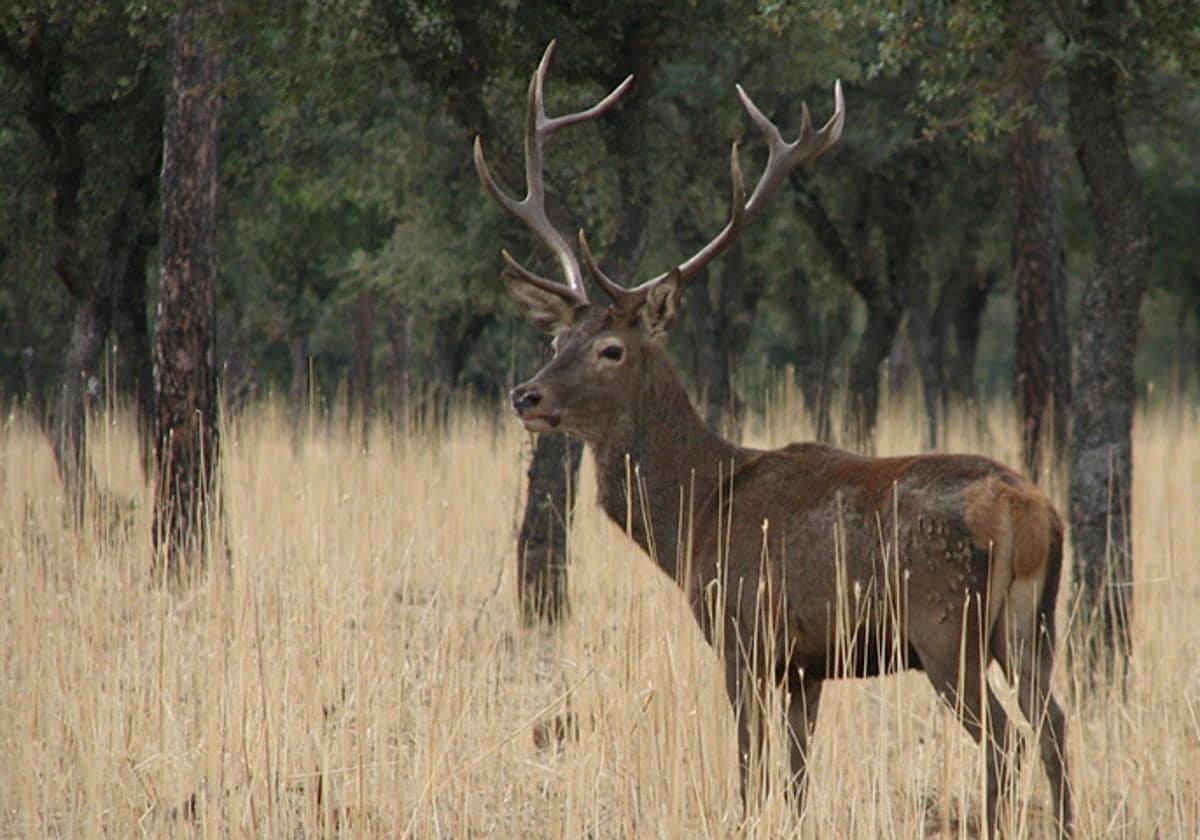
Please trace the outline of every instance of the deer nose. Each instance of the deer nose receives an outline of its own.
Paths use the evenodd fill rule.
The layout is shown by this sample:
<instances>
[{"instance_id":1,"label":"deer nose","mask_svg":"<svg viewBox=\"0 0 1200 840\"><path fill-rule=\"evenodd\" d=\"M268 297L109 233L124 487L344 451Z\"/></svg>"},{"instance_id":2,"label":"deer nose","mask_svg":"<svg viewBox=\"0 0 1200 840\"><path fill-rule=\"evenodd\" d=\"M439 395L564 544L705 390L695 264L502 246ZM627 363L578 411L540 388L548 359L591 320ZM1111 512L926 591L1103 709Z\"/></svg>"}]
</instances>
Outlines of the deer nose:
<instances>
[{"instance_id":1,"label":"deer nose","mask_svg":"<svg viewBox=\"0 0 1200 840\"><path fill-rule=\"evenodd\" d=\"M541 402L542 396L540 392L535 386L522 385L513 389L510 394L510 400L515 411L519 414L527 410L535 407Z\"/></svg>"}]
</instances>

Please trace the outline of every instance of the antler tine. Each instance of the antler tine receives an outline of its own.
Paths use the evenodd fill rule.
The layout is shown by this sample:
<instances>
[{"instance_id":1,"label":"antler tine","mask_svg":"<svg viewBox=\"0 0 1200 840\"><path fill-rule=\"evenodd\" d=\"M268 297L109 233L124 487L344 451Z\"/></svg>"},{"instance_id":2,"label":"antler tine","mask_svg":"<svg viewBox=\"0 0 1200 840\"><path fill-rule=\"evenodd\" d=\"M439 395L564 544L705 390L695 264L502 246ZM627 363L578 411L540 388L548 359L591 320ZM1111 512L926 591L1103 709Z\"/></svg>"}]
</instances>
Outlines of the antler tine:
<instances>
[{"instance_id":1,"label":"antler tine","mask_svg":"<svg viewBox=\"0 0 1200 840\"><path fill-rule=\"evenodd\" d=\"M501 256L506 265L519 277L532 285L554 294L568 297L577 304L587 303L587 299L576 296L571 288L543 277L533 272L520 263L507 249L501 249Z\"/></svg>"},{"instance_id":2,"label":"antler tine","mask_svg":"<svg viewBox=\"0 0 1200 840\"><path fill-rule=\"evenodd\" d=\"M602 271L591 250L584 230L580 228L578 236L582 255L586 266L593 279L600 288L606 294L615 302L621 303L637 290L628 290L620 286L613 281Z\"/></svg>"},{"instance_id":3,"label":"antler tine","mask_svg":"<svg viewBox=\"0 0 1200 840\"><path fill-rule=\"evenodd\" d=\"M746 210L744 179L739 156L739 145L736 141L731 145L730 162L731 186L731 204L730 217L722 231L690 259L677 266L681 278L686 281L731 244L749 219ZM598 267L593 270L594 261L590 260L588 266L598 284L618 304L633 296L640 296L648 289L668 277L675 269L668 271L632 288L624 289L602 280ZM590 252L585 252L585 256L590 257Z\"/></svg>"},{"instance_id":4,"label":"antler tine","mask_svg":"<svg viewBox=\"0 0 1200 840\"><path fill-rule=\"evenodd\" d=\"M802 103L800 136L791 144L783 141L780 131L756 106L740 85L736 86L739 97L751 119L762 133L768 145L768 160L765 170L746 207L747 217L754 218L790 173L804 163L813 160L837 142L844 126L844 99L841 84L839 79L834 87L835 103L834 113L820 131L814 132L807 103Z\"/></svg>"},{"instance_id":5,"label":"antler tine","mask_svg":"<svg viewBox=\"0 0 1200 840\"><path fill-rule=\"evenodd\" d=\"M474 159L477 172L486 190L503 209L523 222L555 254L567 283L559 283L537 275L521 265L506 251L501 254L508 265L527 282L579 304L585 304L588 300L578 259L568 242L551 223L545 210L544 151L546 139L559 129L597 117L610 108L631 86L634 77L629 76L609 94L592 107L582 111L551 118L545 114L543 87L556 42L550 41L531 79L528 93L524 144L526 177L526 196L518 202L499 187L487 166L479 136L475 140Z\"/></svg>"},{"instance_id":6,"label":"antler tine","mask_svg":"<svg viewBox=\"0 0 1200 840\"><path fill-rule=\"evenodd\" d=\"M841 83L837 81L834 88L835 104L834 114L819 131L814 131L807 105L802 103L800 136L793 143L785 143L779 130L756 106L740 85L736 86L737 93L751 119L763 134L768 146L768 160L763 173L748 201L744 201L744 192L736 142L732 150L731 171L734 182L734 199L730 219L720 233L698 252L677 267L683 280L689 279L732 244L741 230L760 213L769 199L793 170L817 157L837 142L844 126L844 100ZM630 293L641 293L671 275L669 271L626 291Z\"/></svg>"},{"instance_id":7,"label":"antler tine","mask_svg":"<svg viewBox=\"0 0 1200 840\"><path fill-rule=\"evenodd\" d=\"M553 39L547 48L531 82L530 95L530 106L536 106L537 128L543 137L547 137L562 128L593 119L601 115L614 105L627 91L634 81L633 74L628 75L621 83L602 99L590 108L574 113L551 118L545 114L543 91L544 80L557 42Z\"/></svg>"}]
</instances>

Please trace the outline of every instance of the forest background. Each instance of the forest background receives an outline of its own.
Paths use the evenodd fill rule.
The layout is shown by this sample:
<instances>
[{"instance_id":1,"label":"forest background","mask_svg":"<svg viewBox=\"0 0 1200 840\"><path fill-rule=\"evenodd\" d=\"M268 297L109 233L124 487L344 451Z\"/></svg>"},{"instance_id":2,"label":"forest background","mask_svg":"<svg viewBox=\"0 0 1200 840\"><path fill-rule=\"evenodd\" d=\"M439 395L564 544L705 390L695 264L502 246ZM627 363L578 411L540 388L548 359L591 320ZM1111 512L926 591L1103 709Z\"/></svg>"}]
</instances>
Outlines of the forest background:
<instances>
[{"instance_id":1,"label":"forest background","mask_svg":"<svg viewBox=\"0 0 1200 840\"><path fill-rule=\"evenodd\" d=\"M846 130L838 145L784 186L762 218L690 288L670 347L708 423L755 446L813 437L881 455L936 448L980 451L1030 471L1070 520L1070 570L1059 606L1065 653L1056 680L1067 699L1083 836L1194 836L1200 813L1196 592L1200 247L1200 13L1179 2L710 2L354 0L265 4L13 0L0 9L0 593L0 712L11 773L0 773L0 834L362 833L644 836L649 825L676 836L949 836L978 812L980 756L918 677L841 684L822 721L806 818L778 796L741 808L729 718L711 660L673 587L596 515L576 517L573 620L541 633L521 621L565 615L566 529L579 453L551 434L531 445L502 413L506 392L548 357L547 341L519 317L502 287L500 247L548 276L555 267L524 230L487 200L470 160L478 136L500 181L519 194L524 95L531 70L552 38L559 48L546 88L551 114L576 111L634 73L636 86L605 118L554 138L547 167L550 211L562 230L585 228L606 272L627 284L665 270L711 238L728 215L729 142L739 141L746 178L756 179L765 151L733 94L736 82L793 138L806 101L818 126L832 110L834 79L846 89ZM189 369L212 355L208 402L173 405L175 418L201 417L197 465L220 461L217 505L198 480L201 530L218 536L184 586L157 586L165 480L164 369ZM200 192L216 210L212 247L191 262L216 267L214 290L180 308L169 230ZM1052 833L1039 775L1026 766L1008 836ZM215 138L220 165L179 177L179 141ZM1084 647L1095 616L1126 680L1105 681ZM185 347L165 325L170 301L202 342ZM506 599L515 553L523 612Z\"/></svg>"},{"instance_id":2,"label":"forest background","mask_svg":"<svg viewBox=\"0 0 1200 840\"><path fill-rule=\"evenodd\" d=\"M627 283L673 264L709 238L727 214L728 142L740 138L752 171L763 153L732 93L738 81L781 126L797 126L803 100L824 120L834 78L845 84L849 126L839 146L793 181L767 217L695 285L673 350L710 423L735 433L775 371L794 377L818 437L869 450L882 393L920 393L926 412L925 445L938 446L948 408L1016 398L1028 470L1051 469L1040 448L1062 455L1072 415L1076 431L1071 496L1118 548L1129 541L1110 531L1112 469L1126 493L1133 400L1191 393L1200 351L1197 154L1199 22L1186 3L706 3L461 3L348 1L208 10L204 36L221 61L220 163L215 354L224 409L230 417L264 396L285 395L296 436L311 422L345 422L365 443L372 421L437 423L464 394L495 403L545 357L545 341L514 315L498 277L501 243L537 267L546 257L484 198L469 158L472 139L482 135L505 183L518 186L524 81L547 41L561 43L549 93L551 110L569 110L633 72L636 89L605 121L573 131L551 150L551 204L566 229L587 228L609 273ZM127 401L150 427L164 111L169 3L59 3L13 3L0 23L0 399L29 409L53 438L73 427L63 419ZM1082 478L1098 450L1117 464L1089 488ZM1075 514L1077 553L1088 534Z\"/></svg>"},{"instance_id":3,"label":"forest background","mask_svg":"<svg viewBox=\"0 0 1200 840\"><path fill-rule=\"evenodd\" d=\"M1067 126L1066 69L1076 51L1037 4L817 4L804 12L780 3L706 3L689 0L645 10L638 4L511 3L479 9L445 3L295 3L260 14L230 9L216 25L223 61L217 353L228 410L273 391L327 409L342 392L356 408L404 413L420 403L471 390L489 401L536 365L544 342L513 315L499 278L499 246L525 251L527 234L487 202L470 162L471 142L480 133L517 189L524 85L547 41L561 43L549 90L552 108L574 106L633 72L637 92L605 122L573 131L552 148L549 174L564 216L587 230L621 280L656 273L711 236L727 213L728 143L741 138L750 176L761 149L732 92L737 81L788 131L798 127L800 101L827 117L835 77L847 87L848 128L841 144L778 200L769 217L690 294L676 358L714 417L736 405L757 368L791 365L815 408L818 389L843 387L865 340L868 310L886 303L897 324L874 372L900 385L914 376L929 390L968 399L1014 394L1014 131L1031 109L1019 91L1034 56L1045 79L1039 134L1051 145L1072 322L1097 247ZM0 77L0 393L6 401L52 402L84 291L70 289L57 275L65 238L96 296L108 296L105 351L90 393L136 395L148 378L148 336L156 291L157 185L162 143L165 4L15 4L3 17ZM1200 115L1195 58L1180 47L1196 39L1196 16L1133 3L1127 10L1119 94L1128 146L1142 184L1154 256L1138 345L1138 390L1185 385L1200 351L1197 154ZM75 203L72 229L64 230L60 203Z\"/></svg>"}]
</instances>

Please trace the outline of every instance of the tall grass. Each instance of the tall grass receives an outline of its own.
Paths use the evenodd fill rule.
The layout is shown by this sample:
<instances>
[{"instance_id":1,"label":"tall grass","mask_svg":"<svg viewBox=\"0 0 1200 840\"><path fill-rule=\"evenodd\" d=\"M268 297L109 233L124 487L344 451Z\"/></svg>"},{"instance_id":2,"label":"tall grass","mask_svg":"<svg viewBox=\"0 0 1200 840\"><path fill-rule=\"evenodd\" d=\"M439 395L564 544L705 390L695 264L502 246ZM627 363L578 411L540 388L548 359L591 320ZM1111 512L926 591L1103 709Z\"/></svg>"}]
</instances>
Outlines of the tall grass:
<instances>
[{"instance_id":1,"label":"tall grass","mask_svg":"<svg viewBox=\"0 0 1200 840\"><path fill-rule=\"evenodd\" d=\"M104 487L136 501L103 514L78 534L64 529L61 492L47 443L26 418L10 415L0 432L0 827L0 836L159 836L670 837L693 836L918 837L973 833L981 801L982 755L919 674L829 684L814 738L806 812L797 820L784 796L771 792L744 813L738 792L733 726L715 656L703 641L677 591L595 507L588 464L574 531L573 619L554 632L521 628L514 602L513 552L529 438L484 409L458 412L443 432L394 437L377 430L365 451L353 435L322 430L294 443L283 411L268 404L230 425L223 438L228 553L188 588L162 588L151 580L150 495L141 482L131 424L121 416L90 429L96 466ZM1200 412L1166 405L1139 411L1135 432L1135 657L1125 690L1081 691L1088 678L1063 661L1056 676L1067 710L1081 836L1195 837L1200 822ZM951 417L950 447L1016 461L1018 438L1008 411L999 407L978 418ZM1036 761L1026 760L1008 826L1016 836L1045 836L1051 826L1046 782ZM784 388L748 429L748 442L771 446L807 436L794 395ZM881 422L879 450L887 453L917 450L923 425L914 408L900 405ZM1071 618L1064 595L1061 627Z\"/></svg>"}]
</instances>

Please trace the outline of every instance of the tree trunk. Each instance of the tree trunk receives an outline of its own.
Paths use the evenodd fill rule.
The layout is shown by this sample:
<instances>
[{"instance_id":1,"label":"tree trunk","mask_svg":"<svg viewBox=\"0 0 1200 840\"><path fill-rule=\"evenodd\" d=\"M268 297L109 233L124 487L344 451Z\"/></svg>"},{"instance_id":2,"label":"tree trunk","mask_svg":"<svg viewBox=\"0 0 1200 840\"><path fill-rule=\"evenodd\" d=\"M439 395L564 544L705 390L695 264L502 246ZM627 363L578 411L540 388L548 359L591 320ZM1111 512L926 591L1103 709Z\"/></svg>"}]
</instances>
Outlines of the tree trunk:
<instances>
[{"instance_id":1,"label":"tree trunk","mask_svg":"<svg viewBox=\"0 0 1200 840\"><path fill-rule=\"evenodd\" d=\"M252 334L246 326L241 304L236 295L222 294L218 299L218 311L222 313L217 329L220 337L218 365L222 410L227 420L240 417L260 391L259 377L254 364L251 346L263 337L257 333ZM228 326L222 328L222 323Z\"/></svg>"},{"instance_id":2,"label":"tree trunk","mask_svg":"<svg viewBox=\"0 0 1200 840\"><path fill-rule=\"evenodd\" d=\"M108 318L98 310L106 301L106 296L97 292L82 261L82 212L80 196L86 171L78 124L62 115L57 122L33 123L39 132L54 137L46 143L51 158L55 183L52 210L54 228L53 265L67 291L74 311L71 337L64 360L54 418L52 446L64 488L68 522L77 527L83 523L87 496L94 488L86 437L87 395L97 384Z\"/></svg>"},{"instance_id":3,"label":"tree trunk","mask_svg":"<svg viewBox=\"0 0 1200 840\"><path fill-rule=\"evenodd\" d=\"M435 372L432 397L432 417L436 423L444 423L449 417L450 398L459 383L472 351L494 317L494 313L456 313L437 319L433 324L433 353L432 366Z\"/></svg>"},{"instance_id":4,"label":"tree trunk","mask_svg":"<svg viewBox=\"0 0 1200 840\"><path fill-rule=\"evenodd\" d=\"M67 517L72 526L79 527L84 521L87 500L95 496L96 486L87 453L86 427L89 403L100 397L99 369L104 350L104 340L107 333L106 318L99 310L97 302L89 299L75 302L75 311L69 344L65 356L53 426L52 443L56 462L65 491Z\"/></svg>"},{"instance_id":5,"label":"tree trunk","mask_svg":"<svg viewBox=\"0 0 1200 840\"><path fill-rule=\"evenodd\" d=\"M518 597L523 619L530 624L542 621L555 624L569 615L567 563L569 558L566 537L573 510L582 451L582 441L560 434L542 434L537 437L534 454L529 465L527 502L518 539Z\"/></svg>"},{"instance_id":6,"label":"tree trunk","mask_svg":"<svg viewBox=\"0 0 1200 840\"><path fill-rule=\"evenodd\" d=\"M361 446L365 449L369 443L370 421L373 386L373 352L374 346L372 338L374 318L374 300L369 290L363 290L355 297L353 318L352 353L348 407L348 414L351 424L357 423Z\"/></svg>"},{"instance_id":7,"label":"tree trunk","mask_svg":"<svg viewBox=\"0 0 1200 840\"><path fill-rule=\"evenodd\" d=\"M1151 257L1149 229L1139 181L1128 152L1118 100L1118 66L1108 53L1089 49L1067 70L1070 132L1086 186L1088 206L1096 234L1095 266L1083 292L1076 381L1071 407L1071 440L1070 515L1076 580L1081 589L1084 627L1095 631L1096 652L1105 659L1128 656L1130 645L1133 566L1131 531L1132 448L1131 435L1135 398L1134 364L1141 300L1146 287Z\"/></svg>"},{"instance_id":8,"label":"tree trunk","mask_svg":"<svg viewBox=\"0 0 1200 840\"><path fill-rule=\"evenodd\" d=\"M844 237L826 210L819 194L801 171L791 175L797 209L806 221L818 244L825 252L835 273L852 287L867 309L867 319L847 372L844 435L846 444L861 451L870 451L873 447L873 436L879 405L880 371L884 361L889 357L903 314L903 306L890 282L882 282L878 276L872 251L869 226L872 213L877 212L879 177L868 173L860 179L849 236Z\"/></svg>"},{"instance_id":9,"label":"tree trunk","mask_svg":"<svg viewBox=\"0 0 1200 840\"><path fill-rule=\"evenodd\" d=\"M762 283L744 282L744 259L739 246L735 244L723 258L720 270L706 270L691 282L688 297L687 335L690 347L690 364L700 395L705 422L714 431L730 439L738 439L744 418L743 413L744 403L737 392L736 373L742 368L759 300L763 292ZM684 250L698 250L705 241L688 238L681 239ZM691 229L688 225L677 224L675 229Z\"/></svg>"},{"instance_id":10,"label":"tree trunk","mask_svg":"<svg viewBox=\"0 0 1200 840\"><path fill-rule=\"evenodd\" d=\"M48 177L52 185L51 222L53 227L50 260L70 299L73 319L72 335L63 360L62 377L55 399L56 415L49 425L53 448L66 493L69 515L77 524L83 517L84 497L92 482L85 429L87 390L98 382L105 338L111 324L113 295L130 257L129 229L140 229L153 195L152 187L148 200L140 180L114 191L111 183L105 188L123 198L108 233L106 259L87 264L85 242L89 228L101 225L97 217L85 226L83 199L89 160L98 149L90 131L97 121L141 102L146 90L145 75L133 69L135 80L123 93L104 95L88 103L72 107L66 103L76 91L64 81L72 75L64 72L64 51L71 27L54 23L52 14L27 15L28 28L16 42L0 33L0 60L24 80L25 94L11 103L19 109L42 144L48 160ZM142 159L134 148L127 152L129 157Z\"/></svg>"},{"instance_id":11,"label":"tree trunk","mask_svg":"<svg viewBox=\"0 0 1200 840\"><path fill-rule=\"evenodd\" d=\"M388 312L387 328L390 351L389 362L390 369L389 374L388 401L391 425L398 430L406 428L409 418L410 384L410 357L411 347L409 310L404 305L393 305Z\"/></svg>"},{"instance_id":12,"label":"tree trunk","mask_svg":"<svg viewBox=\"0 0 1200 840\"><path fill-rule=\"evenodd\" d=\"M152 354L147 306L147 284L146 273L148 257L157 241L157 228L153 232L145 231L135 236L125 261L113 303L113 333L121 343L117 355L117 373L119 389L127 390L132 397L141 456L140 461L145 478L149 481L153 474L153 444L154 390Z\"/></svg>"},{"instance_id":13,"label":"tree trunk","mask_svg":"<svg viewBox=\"0 0 1200 840\"><path fill-rule=\"evenodd\" d=\"M154 546L157 566L172 576L198 568L204 561L208 533L219 515L217 397L215 362L216 210L218 178L217 137L219 114L220 61L205 39L204 28L218 10L204 0L185 0L170 21L170 79L167 96L161 193L162 218L160 292L156 319L155 354L156 486L154 516Z\"/></svg>"},{"instance_id":14,"label":"tree trunk","mask_svg":"<svg viewBox=\"0 0 1200 840\"><path fill-rule=\"evenodd\" d=\"M288 400L293 451L297 452L308 430L308 423L310 419L310 407L309 402L311 392L308 339L305 333L294 331L288 339L289 358L291 363L291 371ZM293 330L299 329L293 324Z\"/></svg>"},{"instance_id":15,"label":"tree trunk","mask_svg":"<svg viewBox=\"0 0 1200 840\"><path fill-rule=\"evenodd\" d=\"M20 352L20 359L22 378L25 395L25 408L36 420L41 428L45 429L48 423L46 403L44 398L42 381L38 373L33 346L25 343Z\"/></svg>"},{"instance_id":16,"label":"tree trunk","mask_svg":"<svg viewBox=\"0 0 1200 840\"><path fill-rule=\"evenodd\" d=\"M941 430L945 413L946 379L943 365L944 351L944 323L931 312L930 295L931 277L918 263L917 256L913 253L917 235L916 225L905 223L887 225L889 273L893 276L892 287L904 290L908 315L907 332L921 377L926 423L925 443L927 447L936 448L941 443Z\"/></svg>"},{"instance_id":17,"label":"tree trunk","mask_svg":"<svg viewBox=\"0 0 1200 840\"><path fill-rule=\"evenodd\" d=\"M867 452L873 450L873 434L878 413L880 390L879 385L880 369L890 354L901 319L900 309L882 301L867 304L867 320L858 344L850 362L847 380L846 435L849 445L860 451Z\"/></svg>"},{"instance_id":18,"label":"tree trunk","mask_svg":"<svg viewBox=\"0 0 1200 840\"><path fill-rule=\"evenodd\" d=\"M617 217L618 227L611 242L607 243L604 252L611 255L610 277L629 284L635 278L648 243L649 215L653 202L651 194L651 169L648 163L647 138L650 122L646 117L647 104L654 93L653 64L658 58L653 41L654 34L635 20L630 22L624 34L619 65L622 73L631 73L638 82L624 98L622 106L611 112L597 124L607 153L615 163L620 200Z\"/></svg>"},{"instance_id":19,"label":"tree trunk","mask_svg":"<svg viewBox=\"0 0 1200 840\"><path fill-rule=\"evenodd\" d=\"M927 300L909 309L908 332L913 348L922 383L922 395L926 417L926 447L937 448L942 444L943 429L947 408L946 396L948 392L944 347L945 342L944 323L932 316Z\"/></svg>"},{"instance_id":20,"label":"tree trunk","mask_svg":"<svg viewBox=\"0 0 1200 840\"><path fill-rule=\"evenodd\" d=\"M1049 140L1042 136L1048 105L1044 76L1045 64L1040 42L1020 44L1016 49L1020 78L1020 96L1032 114L1018 126L1012 137L1010 156L1014 178L1014 244L1016 300L1016 387L1021 419L1024 466L1035 480L1041 473L1046 445L1060 457L1065 453L1067 411L1070 403L1070 364L1066 309L1066 278L1063 240L1053 148Z\"/></svg>"},{"instance_id":21,"label":"tree trunk","mask_svg":"<svg viewBox=\"0 0 1200 840\"><path fill-rule=\"evenodd\" d=\"M719 333L716 337L720 367L715 373L723 380L725 428L726 437L735 440L739 439L744 421L744 402L738 393L736 373L744 368L746 353L752 333L758 305L765 288L762 282L747 282L743 247L735 243L724 257L721 272L720 295L718 301Z\"/></svg>"},{"instance_id":22,"label":"tree trunk","mask_svg":"<svg viewBox=\"0 0 1200 840\"><path fill-rule=\"evenodd\" d=\"M945 323L936 315L933 297L933 280L922 261L923 214L930 193L937 147L928 143L914 143L908 150L898 154L891 168L876 176L878 195L874 202L886 250L885 268L888 286L907 318L906 331L921 380L926 423L925 445L936 448L940 442L946 395L944 360ZM939 299L936 306L944 306L943 300Z\"/></svg>"},{"instance_id":23,"label":"tree trunk","mask_svg":"<svg viewBox=\"0 0 1200 840\"><path fill-rule=\"evenodd\" d=\"M834 363L840 346L849 328L849 311L845 300L839 297L832 312L825 316L819 310L808 273L801 267L792 265L783 290L790 311L795 348L795 367L798 384L813 424L816 440L829 443L833 440L832 412L832 397L835 387Z\"/></svg>"},{"instance_id":24,"label":"tree trunk","mask_svg":"<svg viewBox=\"0 0 1200 840\"><path fill-rule=\"evenodd\" d=\"M957 272L960 276L954 279L955 296L948 306L948 317L953 322L955 351L949 362L947 375L948 401L971 403L976 397L975 368L983 314L989 296L997 281L997 272L983 270L973 264L959 266Z\"/></svg>"},{"instance_id":25,"label":"tree trunk","mask_svg":"<svg viewBox=\"0 0 1200 840\"><path fill-rule=\"evenodd\" d=\"M707 425L716 432L732 439L738 438L743 420L743 402L737 392L735 374L742 366L755 314L763 289L760 283L744 282L745 269L742 250L736 243L722 259L719 274L711 270L692 283L689 317L693 339L696 372L703 396L704 414ZM705 244L701 240L695 248ZM712 296L716 292L715 306Z\"/></svg>"}]
</instances>

